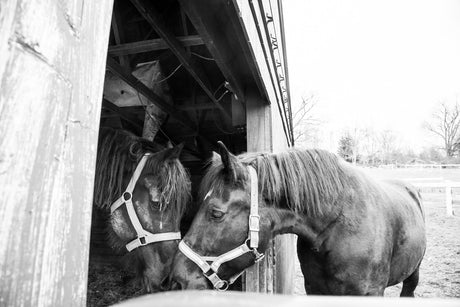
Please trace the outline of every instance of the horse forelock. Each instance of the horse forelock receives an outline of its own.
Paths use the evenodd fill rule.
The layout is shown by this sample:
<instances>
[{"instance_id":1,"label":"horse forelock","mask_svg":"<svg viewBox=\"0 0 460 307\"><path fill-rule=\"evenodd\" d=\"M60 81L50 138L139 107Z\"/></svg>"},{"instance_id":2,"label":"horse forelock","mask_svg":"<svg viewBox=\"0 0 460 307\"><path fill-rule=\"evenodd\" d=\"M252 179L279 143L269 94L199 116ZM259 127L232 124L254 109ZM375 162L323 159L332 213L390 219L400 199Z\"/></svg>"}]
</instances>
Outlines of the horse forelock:
<instances>
[{"instance_id":1,"label":"horse forelock","mask_svg":"<svg viewBox=\"0 0 460 307\"><path fill-rule=\"evenodd\" d=\"M257 170L259 185L259 191L271 206L279 206L283 203L289 209L296 212L305 213L311 216L321 215L326 208L330 208L337 205L337 200L344 190L356 188L358 177L354 176L354 170L348 167L333 154L323 150L312 149L308 150L291 149L285 152L273 154L269 153L246 153L238 156L237 175L236 181L231 183L235 188L243 188L248 176L244 166L251 165ZM211 189L221 194L228 186L229 182L225 180L225 175L221 162L215 160L208 169L200 187L201 200Z\"/></svg>"},{"instance_id":2,"label":"horse forelock","mask_svg":"<svg viewBox=\"0 0 460 307\"><path fill-rule=\"evenodd\" d=\"M191 196L191 186L190 177L187 171L178 159L159 159L154 155L148 159L145 165L146 172L154 175L157 179L158 189L161 194L161 200L165 209L170 207L170 212L172 219L176 220L184 215L186 207L190 200Z\"/></svg>"}]
</instances>

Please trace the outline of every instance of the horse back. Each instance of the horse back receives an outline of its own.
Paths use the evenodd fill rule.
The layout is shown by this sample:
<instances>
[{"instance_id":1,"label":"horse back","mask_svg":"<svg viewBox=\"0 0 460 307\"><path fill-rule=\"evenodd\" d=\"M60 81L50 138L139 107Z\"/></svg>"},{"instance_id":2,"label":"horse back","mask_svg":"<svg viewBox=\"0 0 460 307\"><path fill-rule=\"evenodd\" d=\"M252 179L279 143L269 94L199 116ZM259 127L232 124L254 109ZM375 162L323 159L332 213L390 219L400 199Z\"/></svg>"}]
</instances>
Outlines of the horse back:
<instances>
[{"instance_id":1,"label":"horse back","mask_svg":"<svg viewBox=\"0 0 460 307\"><path fill-rule=\"evenodd\" d=\"M400 180L388 180L384 182L389 186L398 191L399 191L404 194L408 193L407 194L410 198L416 205L417 210L419 210L422 215L423 219L425 219L425 211L424 209L421 195L418 189L411 184Z\"/></svg>"}]
</instances>

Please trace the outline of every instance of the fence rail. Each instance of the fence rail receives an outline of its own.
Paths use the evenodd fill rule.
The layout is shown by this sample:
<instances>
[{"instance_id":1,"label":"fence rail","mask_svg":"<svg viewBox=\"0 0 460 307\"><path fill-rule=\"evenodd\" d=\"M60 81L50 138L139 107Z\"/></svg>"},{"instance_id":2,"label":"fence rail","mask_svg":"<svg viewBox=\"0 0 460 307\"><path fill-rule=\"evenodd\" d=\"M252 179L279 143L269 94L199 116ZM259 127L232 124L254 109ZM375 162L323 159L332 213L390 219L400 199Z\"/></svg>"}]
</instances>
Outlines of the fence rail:
<instances>
[{"instance_id":1,"label":"fence rail","mask_svg":"<svg viewBox=\"0 0 460 307\"><path fill-rule=\"evenodd\" d=\"M394 166L400 168L437 168L441 169L450 168L460 168L460 164L398 164Z\"/></svg>"},{"instance_id":2,"label":"fence rail","mask_svg":"<svg viewBox=\"0 0 460 307\"><path fill-rule=\"evenodd\" d=\"M420 189L423 188L444 188L445 190L445 194L446 214L449 216L454 216L453 205L452 189L455 188L460 188L460 182L444 181L442 182L433 182L429 183L425 182L412 182L413 185Z\"/></svg>"}]
</instances>

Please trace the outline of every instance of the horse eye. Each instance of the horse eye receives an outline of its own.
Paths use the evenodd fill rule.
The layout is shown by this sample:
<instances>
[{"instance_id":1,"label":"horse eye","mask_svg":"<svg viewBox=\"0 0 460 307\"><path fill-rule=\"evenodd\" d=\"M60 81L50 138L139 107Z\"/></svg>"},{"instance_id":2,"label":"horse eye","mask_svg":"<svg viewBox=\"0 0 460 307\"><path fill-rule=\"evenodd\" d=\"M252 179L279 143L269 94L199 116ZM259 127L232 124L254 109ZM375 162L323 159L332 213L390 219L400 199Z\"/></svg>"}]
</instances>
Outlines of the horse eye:
<instances>
[{"instance_id":1,"label":"horse eye","mask_svg":"<svg viewBox=\"0 0 460 307\"><path fill-rule=\"evenodd\" d=\"M160 202L158 201L151 201L152 207L155 209L160 209Z\"/></svg>"},{"instance_id":2,"label":"horse eye","mask_svg":"<svg viewBox=\"0 0 460 307\"><path fill-rule=\"evenodd\" d=\"M225 213L222 211L217 210L213 209L211 212L212 217L218 219L223 217Z\"/></svg>"}]
</instances>

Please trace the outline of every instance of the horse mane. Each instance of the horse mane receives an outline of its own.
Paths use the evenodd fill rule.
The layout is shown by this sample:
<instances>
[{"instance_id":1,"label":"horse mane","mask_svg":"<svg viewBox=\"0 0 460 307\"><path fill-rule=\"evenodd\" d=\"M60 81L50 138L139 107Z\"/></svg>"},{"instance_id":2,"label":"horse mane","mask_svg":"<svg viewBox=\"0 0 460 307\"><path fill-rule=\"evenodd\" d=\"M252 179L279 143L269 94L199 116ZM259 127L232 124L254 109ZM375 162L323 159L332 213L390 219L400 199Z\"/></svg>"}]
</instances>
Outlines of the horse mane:
<instances>
[{"instance_id":1,"label":"horse mane","mask_svg":"<svg viewBox=\"0 0 460 307\"><path fill-rule=\"evenodd\" d=\"M139 161L145 153L156 153L163 149L161 146L123 130L117 130L110 128L102 128L99 135L99 140L96 167L96 174L94 192L94 205L101 209L108 209L114 201L121 196ZM159 190L162 191L162 196L167 200L173 200L172 214L174 218L183 214L190 197L190 180L187 172L180 162L176 159L168 160L158 159L158 155L154 154L147 159L144 170L152 174L161 179L157 181ZM168 167L163 167L166 163Z\"/></svg>"},{"instance_id":2,"label":"horse mane","mask_svg":"<svg viewBox=\"0 0 460 307\"><path fill-rule=\"evenodd\" d=\"M313 149L303 150L291 149L285 152L273 154L269 153L245 153L237 156L236 178L231 184L235 187L243 188L248 179L248 174L245 166L250 165L257 170L259 185L259 191L269 204L276 206L284 205L292 211L305 213L311 216L321 215L327 207L336 205L338 198L345 189L356 187L356 182L359 176L355 176L354 170L348 166L334 154L323 150ZM225 186L229 184L228 178L223 170L222 162L218 159L211 164L202 182L200 193L202 198L211 188L221 194L224 190Z\"/></svg>"}]
</instances>

